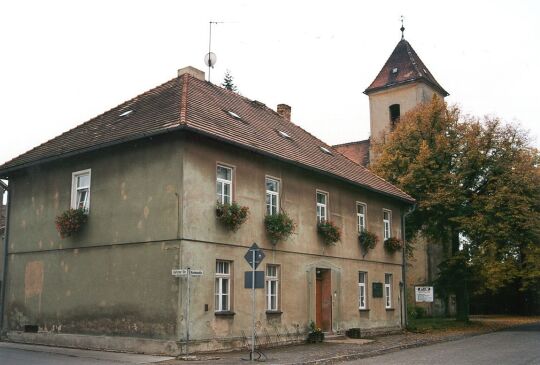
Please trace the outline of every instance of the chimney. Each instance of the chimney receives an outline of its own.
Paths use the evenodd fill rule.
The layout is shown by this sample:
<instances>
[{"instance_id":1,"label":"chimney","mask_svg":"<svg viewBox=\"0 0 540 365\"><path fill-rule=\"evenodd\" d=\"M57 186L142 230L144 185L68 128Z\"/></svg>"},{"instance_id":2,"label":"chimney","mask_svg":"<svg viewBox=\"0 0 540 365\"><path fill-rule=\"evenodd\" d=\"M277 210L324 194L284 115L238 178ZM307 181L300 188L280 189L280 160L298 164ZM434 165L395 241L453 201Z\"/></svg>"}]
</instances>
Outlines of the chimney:
<instances>
[{"instance_id":1,"label":"chimney","mask_svg":"<svg viewBox=\"0 0 540 365\"><path fill-rule=\"evenodd\" d=\"M277 107L277 113L283 118L287 121L290 122L291 120L291 108L289 105L283 104L278 104Z\"/></svg>"},{"instance_id":2,"label":"chimney","mask_svg":"<svg viewBox=\"0 0 540 365\"><path fill-rule=\"evenodd\" d=\"M205 79L205 72L195 68L191 66L187 66L178 70L178 76L182 76L184 74L188 74L196 78L204 81Z\"/></svg>"}]
</instances>

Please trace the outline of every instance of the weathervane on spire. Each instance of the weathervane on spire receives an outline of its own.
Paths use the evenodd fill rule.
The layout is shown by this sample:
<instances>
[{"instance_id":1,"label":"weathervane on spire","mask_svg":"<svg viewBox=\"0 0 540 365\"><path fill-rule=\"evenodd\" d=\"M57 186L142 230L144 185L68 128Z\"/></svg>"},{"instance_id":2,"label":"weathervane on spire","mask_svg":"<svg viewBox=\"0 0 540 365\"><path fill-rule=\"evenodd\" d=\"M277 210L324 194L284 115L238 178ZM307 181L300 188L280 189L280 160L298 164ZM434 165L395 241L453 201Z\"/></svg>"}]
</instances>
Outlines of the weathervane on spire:
<instances>
[{"instance_id":1,"label":"weathervane on spire","mask_svg":"<svg viewBox=\"0 0 540 365\"><path fill-rule=\"evenodd\" d=\"M403 41L404 37L404 32L405 28L403 24L404 20L403 14L401 17L401 27L400 29L402 33L402 38L401 38Z\"/></svg>"}]
</instances>

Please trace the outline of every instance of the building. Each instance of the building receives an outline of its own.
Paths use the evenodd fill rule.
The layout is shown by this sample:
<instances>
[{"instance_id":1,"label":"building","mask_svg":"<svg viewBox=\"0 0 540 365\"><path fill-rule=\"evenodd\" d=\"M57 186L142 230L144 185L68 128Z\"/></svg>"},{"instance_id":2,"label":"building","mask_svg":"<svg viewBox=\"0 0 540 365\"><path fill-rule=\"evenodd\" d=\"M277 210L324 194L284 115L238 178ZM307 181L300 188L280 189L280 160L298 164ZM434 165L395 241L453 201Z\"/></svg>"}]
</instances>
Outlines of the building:
<instances>
[{"instance_id":1,"label":"building","mask_svg":"<svg viewBox=\"0 0 540 365\"><path fill-rule=\"evenodd\" d=\"M405 114L419 104L430 101L434 95L443 98L450 94L440 85L407 40L403 36L374 80L364 92L369 97L370 115L370 139L347 143L334 146L335 149L356 163L367 166L377 158L371 145L371 141L384 139L385 135L390 132L399 121L400 116ZM408 300L410 305L418 305L426 308L429 314L440 315L446 312L445 303L438 297L433 304L424 303L420 304L414 302L414 286L432 285L437 274L438 266L444 257L443 245L433 242L428 242L421 237L415 241L414 257L408 262L407 269Z\"/></svg>"},{"instance_id":2,"label":"building","mask_svg":"<svg viewBox=\"0 0 540 365\"><path fill-rule=\"evenodd\" d=\"M251 328L251 291L244 288L244 273L250 269L243 256L254 241L267 253L260 270L264 272L264 288L256 291L256 319L258 335L266 334L275 342L302 339L311 320L328 333L340 333L350 328L361 328L364 334L400 329L404 324L403 252L386 253L381 242L367 253L359 249L358 231L366 228L382 238L402 236L403 215L415 201L410 196L344 156L291 122L291 108L281 103L277 111L205 81L203 72L190 67L178 71L179 76L106 112L0 166L0 177L10 180L8 260L3 333L11 340L57 345L172 354L183 351L188 328L193 350L209 350L242 346ZM287 240L273 245L265 232L264 217L283 210L296 222L296 232ZM216 200L249 207L249 219L236 232L226 229L216 218ZM84 207L88 220L80 232L62 240L55 228L55 217L70 208ZM341 230L341 239L334 245L326 245L317 232L317 221L331 220ZM188 300L186 279L172 277L171 269L187 268L203 270L203 276L190 279L191 294ZM189 302L190 323L186 323Z\"/></svg>"},{"instance_id":3,"label":"building","mask_svg":"<svg viewBox=\"0 0 540 365\"><path fill-rule=\"evenodd\" d=\"M7 208L4 203L4 197L7 192L7 185L0 179L0 298L2 297L1 292L2 294L4 279L4 268L5 266L4 262L5 256L4 252L5 248L4 244L5 240L6 225L7 215ZM0 304L0 310L2 307L1 302Z\"/></svg>"}]
</instances>

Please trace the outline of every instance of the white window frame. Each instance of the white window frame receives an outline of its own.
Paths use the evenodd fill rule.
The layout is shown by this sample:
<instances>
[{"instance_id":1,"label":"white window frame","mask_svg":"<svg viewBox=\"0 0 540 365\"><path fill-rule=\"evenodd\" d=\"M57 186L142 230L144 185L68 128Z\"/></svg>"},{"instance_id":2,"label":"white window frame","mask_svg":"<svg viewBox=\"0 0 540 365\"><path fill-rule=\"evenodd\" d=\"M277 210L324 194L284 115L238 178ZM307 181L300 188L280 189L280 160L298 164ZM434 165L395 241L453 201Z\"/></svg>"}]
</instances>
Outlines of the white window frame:
<instances>
[{"instance_id":1,"label":"white window frame","mask_svg":"<svg viewBox=\"0 0 540 365\"><path fill-rule=\"evenodd\" d=\"M90 203L91 181L91 169L88 169L79 171L72 173L71 201L71 209L78 209L78 194L79 190L87 189L86 206L84 206L84 210L89 213ZM77 181L78 177L83 176L88 174L88 186L84 187L77 187Z\"/></svg>"},{"instance_id":2,"label":"white window frame","mask_svg":"<svg viewBox=\"0 0 540 365\"><path fill-rule=\"evenodd\" d=\"M222 204L231 204L233 201L233 190L234 170L232 167L217 163L216 168L216 187L217 201ZM218 168L223 168L230 171L230 180L225 179L218 177ZM225 193L225 185L229 185L230 197L228 202L225 198L226 197ZM220 190L218 193L218 187Z\"/></svg>"},{"instance_id":3,"label":"white window frame","mask_svg":"<svg viewBox=\"0 0 540 365\"><path fill-rule=\"evenodd\" d=\"M316 208L317 222L327 221L328 217L328 204L329 194L326 192L318 190L316 190ZM325 201L323 205L323 203L319 203L317 198L318 198L319 193L325 197Z\"/></svg>"},{"instance_id":4,"label":"white window frame","mask_svg":"<svg viewBox=\"0 0 540 365\"><path fill-rule=\"evenodd\" d=\"M275 178L267 176L265 177L266 203L266 214L271 215L278 214L280 210L280 197L281 181ZM275 182L277 186L277 191L272 191L267 189L267 182L270 181ZM275 203L276 201L275 207L272 203L272 198L275 198Z\"/></svg>"},{"instance_id":5,"label":"white window frame","mask_svg":"<svg viewBox=\"0 0 540 365\"><path fill-rule=\"evenodd\" d=\"M358 233L359 233L366 230L367 224L366 220L367 214L367 204L366 204L362 202L356 202L356 206L357 224ZM359 212L359 206L363 207L363 213Z\"/></svg>"},{"instance_id":6,"label":"white window frame","mask_svg":"<svg viewBox=\"0 0 540 365\"><path fill-rule=\"evenodd\" d=\"M266 277L266 309L269 311L279 311L280 306L279 303L280 298L279 297L279 284L280 270L280 266L275 264L267 264L265 273ZM274 275L269 275L269 268L275 268L275 272ZM273 296L275 299L275 306L272 306L272 300ZM272 287L272 282L276 284ZM271 292L273 288L276 292Z\"/></svg>"},{"instance_id":7,"label":"white window frame","mask_svg":"<svg viewBox=\"0 0 540 365\"><path fill-rule=\"evenodd\" d=\"M392 214L391 210L385 209L383 209L383 239L385 240L391 237L392 235L392 228L391 230L392 224ZM389 214L388 215L388 219L385 219L385 213Z\"/></svg>"},{"instance_id":8,"label":"white window frame","mask_svg":"<svg viewBox=\"0 0 540 365\"><path fill-rule=\"evenodd\" d=\"M367 309L367 279L368 273L364 271L359 271L358 274L358 286L359 292L358 290L359 309L362 310ZM361 274L363 274L363 281L361 281Z\"/></svg>"},{"instance_id":9,"label":"white window frame","mask_svg":"<svg viewBox=\"0 0 540 365\"><path fill-rule=\"evenodd\" d=\"M392 308L392 288L393 274L389 273L385 273L385 308L387 309Z\"/></svg>"},{"instance_id":10,"label":"white window frame","mask_svg":"<svg viewBox=\"0 0 540 365\"><path fill-rule=\"evenodd\" d=\"M225 260L216 260L215 277L215 312L224 312L231 311L231 282L232 262ZM226 294L227 298L226 307L223 307L223 299ZM227 267L227 270L220 270L220 264L223 264L223 268ZM226 292L222 289L226 286Z\"/></svg>"}]
</instances>

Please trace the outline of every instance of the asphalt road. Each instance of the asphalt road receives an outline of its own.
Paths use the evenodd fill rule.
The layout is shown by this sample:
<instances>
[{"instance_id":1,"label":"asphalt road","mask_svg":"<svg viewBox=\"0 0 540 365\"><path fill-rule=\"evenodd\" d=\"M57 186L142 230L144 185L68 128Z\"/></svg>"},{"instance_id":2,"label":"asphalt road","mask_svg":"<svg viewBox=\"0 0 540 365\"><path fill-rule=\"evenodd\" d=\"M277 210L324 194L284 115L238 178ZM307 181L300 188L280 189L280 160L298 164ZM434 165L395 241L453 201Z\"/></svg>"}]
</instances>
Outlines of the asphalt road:
<instances>
[{"instance_id":1,"label":"asphalt road","mask_svg":"<svg viewBox=\"0 0 540 365\"><path fill-rule=\"evenodd\" d=\"M480 365L484 364L495 365L511 364L516 365L540 365L540 323L526 325L488 334L470 337L460 340L443 343L395 352L371 358L352 361L343 364L357 364L366 365L375 364L396 365L449 364L464 365L471 364Z\"/></svg>"},{"instance_id":2,"label":"asphalt road","mask_svg":"<svg viewBox=\"0 0 540 365\"><path fill-rule=\"evenodd\" d=\"M35 364L44 365L119 365L148 364L170 359L170 357L163 357L96 351L59 348L8 343L0 343L0 365L33 365Z\"/></svg>"}]
</instances>

